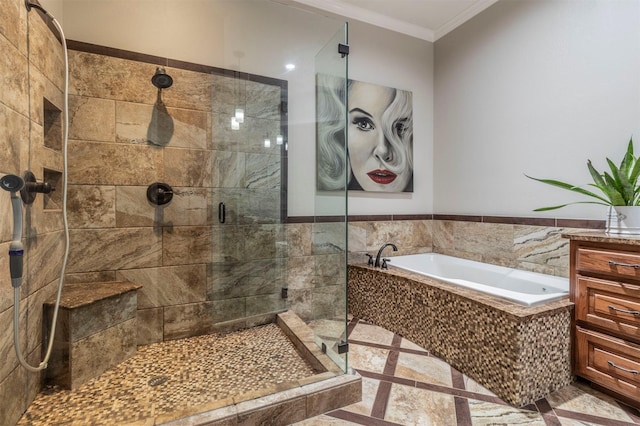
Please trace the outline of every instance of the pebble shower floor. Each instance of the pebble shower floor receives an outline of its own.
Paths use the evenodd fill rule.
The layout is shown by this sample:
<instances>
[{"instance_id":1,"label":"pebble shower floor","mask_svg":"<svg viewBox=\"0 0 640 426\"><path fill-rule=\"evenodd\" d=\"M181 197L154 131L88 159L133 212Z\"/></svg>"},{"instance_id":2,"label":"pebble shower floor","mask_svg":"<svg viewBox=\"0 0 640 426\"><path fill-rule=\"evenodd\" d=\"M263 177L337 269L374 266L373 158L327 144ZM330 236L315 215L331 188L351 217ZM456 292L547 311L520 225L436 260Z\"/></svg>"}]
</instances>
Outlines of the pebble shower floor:
<instances>
[{"instance_id":1,"label":"pebble shower floor","mask_svg":"<svg viewBox=\"0 0 640 426\"><path fill-rule=\"evenodd\" d=\"M40 393L17 425L106 424L125 424L153 418L158 415L180 411L222 399L243 394L277 384L293 381L316 374L313 368L299 355L294 346L276 324L262 326L231 333L208 335L154 344L138 348L136 355L100 376L86 383L75 390L47 389Z\"/></svg>"}]
</instances>

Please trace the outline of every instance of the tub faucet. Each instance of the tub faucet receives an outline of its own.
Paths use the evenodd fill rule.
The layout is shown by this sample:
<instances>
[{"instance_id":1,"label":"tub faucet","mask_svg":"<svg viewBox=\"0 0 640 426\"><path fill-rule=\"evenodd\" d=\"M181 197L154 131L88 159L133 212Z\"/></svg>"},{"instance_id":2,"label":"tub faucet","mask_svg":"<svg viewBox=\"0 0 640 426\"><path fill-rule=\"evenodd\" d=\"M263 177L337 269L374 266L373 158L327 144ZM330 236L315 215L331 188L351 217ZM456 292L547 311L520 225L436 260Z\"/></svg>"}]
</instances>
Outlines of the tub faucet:
<instances>
[{"instance_id":1,"label":"tub faucet","mask_svg":"<svg viewBox=\"0 0 640 426\"><path fill-rule=\"evenodd\" d=\"M393 244L391 243L387 243L383 245L382 245L377 254L374 265L376 268L381 266L381 256L383 251L387 246L391 246L393 249L393 251L398 251L397 247Z\"/></svg>"}]
</instances>

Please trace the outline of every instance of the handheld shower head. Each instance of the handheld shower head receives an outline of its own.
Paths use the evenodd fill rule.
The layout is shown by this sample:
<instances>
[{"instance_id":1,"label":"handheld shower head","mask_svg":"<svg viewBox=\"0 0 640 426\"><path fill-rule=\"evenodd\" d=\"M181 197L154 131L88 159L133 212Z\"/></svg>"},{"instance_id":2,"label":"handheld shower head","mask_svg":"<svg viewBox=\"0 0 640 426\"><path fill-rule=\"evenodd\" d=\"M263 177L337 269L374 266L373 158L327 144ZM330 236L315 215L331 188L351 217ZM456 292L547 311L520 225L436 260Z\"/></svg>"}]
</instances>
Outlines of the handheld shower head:
<instances>
[{"instance_id":1,"label":"handheld shower head","mask_svg":"<svg viewBox=\"0 0 640 426\"><path fill-rule=\"evenodd\" d=\"M25 182L23 178L19 176L15 175L6 175L0 179L0 187L5 190L14 193L18 192L25 186Z\"/></svg>"},{"instance_id":2,"label":"handheld shower head","mask_svg":"<svg viewBox=\"0 0 640 426\"><path fill-rule=\"evenodd\" d=\"M18 193L25 185L24 179L16 175L6 175L0 179L0 187L5 190L11 193L11 200L13 215L13 222L14 226L13 233L13 239L9 246L10 266L10 274L13 288L17 288L21 286L23 270L23 259L24 249L21 241L22 237L22 227L23 223L22 208L22 202Z\"/></svg>"},{"instance_id":3,"label":"handheld shower head","mask_svg":"<svg viewBox=\"0 0 640 426\"><path fill-rule=\"evenodd\" d=\"M159 89L163 89L171 87L173 83L172 77L167 74L164 68L158 67L154 75L151 80L152 84Z\"/></svg>"}]
</instances>

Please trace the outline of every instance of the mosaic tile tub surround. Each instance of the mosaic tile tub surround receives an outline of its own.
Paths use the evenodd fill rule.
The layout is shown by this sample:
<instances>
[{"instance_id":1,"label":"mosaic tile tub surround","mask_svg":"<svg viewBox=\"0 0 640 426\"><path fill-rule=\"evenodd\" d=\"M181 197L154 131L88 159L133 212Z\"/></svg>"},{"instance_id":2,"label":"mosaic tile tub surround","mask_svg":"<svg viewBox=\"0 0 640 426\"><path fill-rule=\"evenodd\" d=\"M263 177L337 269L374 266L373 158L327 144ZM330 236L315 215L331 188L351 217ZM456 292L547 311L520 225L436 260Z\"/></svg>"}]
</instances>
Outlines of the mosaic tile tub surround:
<instances>
[{"instance_id":1,"label":"mosaic tile tub surround","mask_svg":"<svg viewBox=\"0 0 640 426\"><path fill-rule=\"evenodd\" d=\"M383 327L415 342L466 374L511 404L518 406L527 405L572 382L570 355L570 326L573 306L567 298L537 307L524 307L500 299L403 271L382 271L364 266L349 265L349 312L357 317Z\"/></svg>"}]
</instances>

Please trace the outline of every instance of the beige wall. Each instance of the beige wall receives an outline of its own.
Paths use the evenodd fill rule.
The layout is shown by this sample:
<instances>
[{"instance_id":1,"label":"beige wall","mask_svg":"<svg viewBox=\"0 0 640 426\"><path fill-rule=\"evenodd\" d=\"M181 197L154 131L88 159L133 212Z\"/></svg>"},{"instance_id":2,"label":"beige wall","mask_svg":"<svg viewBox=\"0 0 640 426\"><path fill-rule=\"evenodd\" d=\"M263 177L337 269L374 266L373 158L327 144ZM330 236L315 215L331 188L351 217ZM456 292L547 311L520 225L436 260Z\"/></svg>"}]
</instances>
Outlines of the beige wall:
<instances>
[{"instance_id":1,"label":"beige wall","mask_svg":"<svg viewBox=\"0 0 640 426\"><path fill-rule=\"evenodd\" d=\"M634 0L609 1L605 0L522 0L498 2L435 43L435 184L434 213L595 219L604 221L606 210L605 206L580 205L543 213L531 212L535 208L583 200L580 196L527 179L524 173L537 177L559 179L581 186L591 181L586 165L589 158L600 171L609 170L604 157L620 162L631 135L636 139L636 151L640 145L640 39L636 36L640 22L640 3Z\"/></svg>"}]
</instances>

